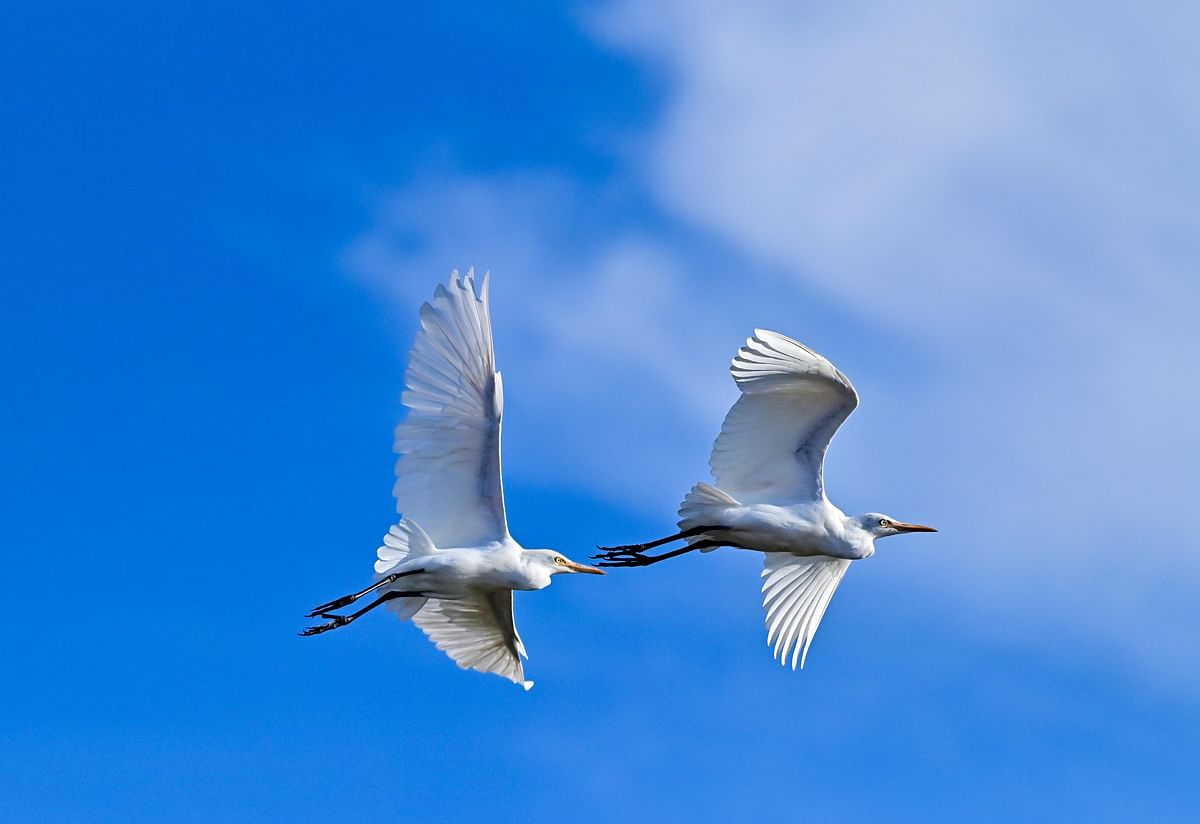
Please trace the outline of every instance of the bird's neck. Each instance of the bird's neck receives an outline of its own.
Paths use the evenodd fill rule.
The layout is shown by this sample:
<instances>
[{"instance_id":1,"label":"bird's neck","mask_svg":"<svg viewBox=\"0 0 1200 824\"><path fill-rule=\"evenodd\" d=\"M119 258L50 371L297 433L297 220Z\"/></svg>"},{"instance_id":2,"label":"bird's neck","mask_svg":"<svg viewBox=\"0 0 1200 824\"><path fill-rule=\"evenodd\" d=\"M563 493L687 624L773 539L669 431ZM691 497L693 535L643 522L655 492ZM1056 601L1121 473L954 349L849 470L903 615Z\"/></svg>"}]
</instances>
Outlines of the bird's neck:
<instances>
[{"instance_id":1,"label":"bird's neck","mask_svg":"<svg viewBox=\"0 0 1200 824\"><path fill-rule=\"evenodd\" d=\"M860 525L857 518L843 516L842 523L842 538L853 550L858 557L865 558L874 554L874 540L875 536Z\"/></svg>"},{"instance_id":2,"label":"bird's neck","mask_svg":"<svg viewBox=\"0 0 1200 824\"><path fill-rule=\"evenodd\" d=\"M530 554L529 549L520 553L518 564L523 585L515 588L526 590L535 590L545 588L551 584L551 573L540 561L539 556Z\"/></svg>"}]
</instances>

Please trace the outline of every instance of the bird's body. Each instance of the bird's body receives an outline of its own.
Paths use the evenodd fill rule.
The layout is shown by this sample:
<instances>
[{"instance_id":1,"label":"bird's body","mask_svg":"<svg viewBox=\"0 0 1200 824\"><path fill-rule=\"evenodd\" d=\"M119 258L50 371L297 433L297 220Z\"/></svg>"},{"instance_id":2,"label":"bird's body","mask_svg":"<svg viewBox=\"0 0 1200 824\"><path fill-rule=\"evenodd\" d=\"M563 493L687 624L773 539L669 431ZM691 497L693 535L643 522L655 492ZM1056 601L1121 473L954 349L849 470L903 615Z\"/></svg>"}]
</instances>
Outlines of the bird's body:
<instances>
[{"instance_id":1,"label":"bird's body","mask_svg":"<svg viewBox=\"0 0 1200 824\"><path fill-rule=\"evenodd\" d=\"M734 547L766 552L777 552L800 556L824 556L849 560L860 560L874 554L874 544L857 532L846 530L844 513L827 500L786 506L772 504L730 505L723 508L713 507L706 512L705 522L717 527L696 537L701 540L717 540ZM705 552L718 547L708 547Z\"/></svg>"},{"instance_id":2,"label":"bird's body","mask_svg":"<svg viewBox=\"0 0 1200 824\"><path fill-rule=\"evenodd\" d=\"M390 573L410 573L402 583L392 583L381 588L381 592L416 589L428 593L428 597L443 599L460 599L476 592L499 590L519 590L526 591L543 589L551 583L550 574L541 566L528 563L526 550L514 541L479 547L456 547L436 550L434 554L400 562L392 566L385 566L381 578Z\"/></svg>"},{"instance_id":3,"label":"bird's body","mask_svg":"<svg viewBox=\"0 0 1200 824\"><path fill-rule=\"evenodd\" d=\"M873 556L876 539L906 532L936 531L929 527L906 523L875 513L848 517L826 498L823 480L823 461L830 440L858 403L858 395L847 378L826 359L800 342L774 332L757 330L733 359L731 370L742 394L727 415L709 460L716 484L697 483L681 502L677 533L652 542L602 549L600 566L645 566L695 550L707 552L720 547L735 547L764 553L763 588L769 641L778 660L802 666L813 636L829 602L851 562ZM685 539L688 546L655 556L645 556L646 549Z\"/></svg>"},{"instance_id":4,"label":"bird's body","mask_svg":"<svg viewBox=\"0 0 1200 824\"><path fill-rule=\"evenodd\" d=\"M375 584L315 608L308 616L330 619L301 633L313 636L348 624L385 602L400 619L411 619L461 667L496 673L528 688L521 661L526 651L514 624L512 591L543 589L557 572L584 572L602 574L602 570L576 563L549 549L525 549L508 533L500 466L500 437L504 388L495 364L486 274L477 293L473 270L463 279L454 271L448 284L437 288L433 301L420 307L421 328L409 357L403 402L410 412L396 430L397 480L394 491L402 521L390 529L377 553ZM347 616L333 613L373 591L380 595L367 606Z\"/></svg>"}]
</instances>

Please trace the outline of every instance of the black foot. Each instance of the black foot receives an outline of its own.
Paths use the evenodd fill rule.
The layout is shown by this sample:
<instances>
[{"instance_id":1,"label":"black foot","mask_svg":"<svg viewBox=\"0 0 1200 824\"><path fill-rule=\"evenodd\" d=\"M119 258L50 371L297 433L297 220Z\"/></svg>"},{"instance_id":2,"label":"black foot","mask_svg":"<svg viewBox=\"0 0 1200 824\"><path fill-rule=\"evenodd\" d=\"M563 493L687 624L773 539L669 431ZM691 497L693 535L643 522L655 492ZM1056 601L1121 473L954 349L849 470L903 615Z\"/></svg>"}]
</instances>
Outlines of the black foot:
<instances>
[{"instance_id":1,"label":"black foot","mask_svg":"<svg viewBox=\"0 0 1200 824\"><path fill-rule=\"evenodd\" d=\"M314 608L305 616L309 618L325 617L324 613L328 613L346 606L354 602L360 596L356 593L344 596L327 603Z\"/></svg>"},{"instance_id":2,"label":"black foot","mask_svg":"<svg viewBox=\"0 0 1200 824\"><path fill-rule=\"evenodd\" d=\"M596 567L636 567L647 566L664 559L660 557L652 557L641 555L630 555L629 557L615 558L607 558L597 561Z\"/></svg>"},{"instance_id":3,"label":"black foot","mask_svg":"<svg viewBox=\"0 0 1200 824\"><path fill-rule=\"evenodd\" d=\"M707 547L717 545L714 539L706 539L689 545L683 549L646 559L642 554L647 550L683 539L690 539L704 534L730 529L731 527L720 525L700 525L656 540L643 543L610 547L596 547L602 554L590 556L594 559L610 561L617 559L642 559L637 563L619 564L639 566L652 563L656 560L674 557L697 548L702 544Z\"/></svg>"},{"instance_id":4,"label":"black foot","mask_svg":"<svg viewBox=\"0 0 1200 824\"><path fill-rule=\"evenodd\" d=\"M589 556L593 559L602 559L614 555L620 555L641 553L650 547L645 544L632 544L609 547L599 546L596 547L600 554Z\"/></svg>"},{"instance_id":5,"label":"black foot","mask_svg":"<svg viewBox=\"0 0 1200 824\"><path fill-rule=\"evenodd\" d=\"M349 624L352 619L350 616L328 615L321 615L320 617L331 618L329 622L308 628L297 634L303 637L311 636L323 633ZM314 614L308 617L316 617Z\"/></svg>"},{"instance_id":6,"label":"black foot","mask_svg":"<svg viewBox=\"0 0 1200 824\"><path fill-rule=\"evenodd\" d=\"M644 554L645 545L628 545L615 547L596 547L601 552L590 557L598 560L597 567L635 567L651 565L666 556L648 556Z\"/></svg>"},{"instance_id":7,"label":"black foot","mask_svg":"<svg viewBox=\"0 0 1200 824\"><path fill-rule=\"evenodd\" d=\"M697 550L703 550L727 545L717 540L702 540L689 544L684 547L654 556L645 555L643 550L653 544L643 545L631 545L608 548L599 547L601 554L590 556L594 559L598 559L597 567L638 567L647 566Z\"/></svg>"}]
</instances>

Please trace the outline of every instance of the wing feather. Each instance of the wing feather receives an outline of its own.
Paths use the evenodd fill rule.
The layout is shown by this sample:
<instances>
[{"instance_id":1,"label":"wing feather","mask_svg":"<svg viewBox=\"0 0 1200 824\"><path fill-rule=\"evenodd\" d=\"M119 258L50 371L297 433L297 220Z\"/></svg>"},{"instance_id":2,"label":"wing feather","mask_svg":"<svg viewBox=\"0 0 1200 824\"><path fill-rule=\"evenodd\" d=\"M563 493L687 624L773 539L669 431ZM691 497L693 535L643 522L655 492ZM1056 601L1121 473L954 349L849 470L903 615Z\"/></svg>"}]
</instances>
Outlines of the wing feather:
<instances>
[{"instance_id":1,"label":"wing feather","mask_svg":"<svg viewBox=\"0 0 1200 824\"><path fill-rule=\"evenodd\" d=\"M782 596L791 592L792 586L801 587L816 574L816 567L798 566L782 575L778 581L773 582L773 590L764 597L764 607L768 624L768 645L773 642L781 625L790 613L785 607L790 605L790 600Z\"/></svg>"},{"instance_id":2,"label":"wing feather","mask_svg":"<svg viewBox=\"0 0 1200 824\"><path fill-rule=\"evenodd\" d=\"M792 669L803 668L809 647L824 614L851 561L823 556L804 557L781 553L765 553L762 577L769 645L774 645L773 654L785 667L790 654Z\"/></svg>"},{"instance_id":3,"label":"wing feather","mask_svg":"<svg viewBox=\"0 0 1200 824\"><path fill-rule=\"evenodd\" d=\"M849 380L829 361L800 342L774 332L758 329L732 360L731 371L742 394L727 415L709 460L717 486L744 503L788 504L824 498L823 463L827 447L839 427L857 406L858 396Z\"/></svg>"},{"instance_id":4,"label":"wing feather","mask_svg":"<svg viewBox=\"0 0 1200 824\"><path fill-rule=\"evenodd\" d=\"M524 679L521 656L528 657L515 625L512 590L499 590L454 600L430 599L412 619L439 649L443 651L462 668L494 673L529 689L533 683Z\"/></svg>"},{"instance_id":5,"label":"wing feather","mask_svg":"<svg viewBox=\"0 0 1200 824\"><path fill-rule=\"evenodd\" d=\"M399 455L394 492L399 513L420 523L437 545L444 547L479 546L508 537L501 473L500 442L503 401L501 377L495 367L486 273L477 291L473 269L464 278L454 271L448 284L437 286L432 301L421 305L420 328L409 356L402 402L410 412L395 432L395 450Z\"/></svg>"}]
</instances>

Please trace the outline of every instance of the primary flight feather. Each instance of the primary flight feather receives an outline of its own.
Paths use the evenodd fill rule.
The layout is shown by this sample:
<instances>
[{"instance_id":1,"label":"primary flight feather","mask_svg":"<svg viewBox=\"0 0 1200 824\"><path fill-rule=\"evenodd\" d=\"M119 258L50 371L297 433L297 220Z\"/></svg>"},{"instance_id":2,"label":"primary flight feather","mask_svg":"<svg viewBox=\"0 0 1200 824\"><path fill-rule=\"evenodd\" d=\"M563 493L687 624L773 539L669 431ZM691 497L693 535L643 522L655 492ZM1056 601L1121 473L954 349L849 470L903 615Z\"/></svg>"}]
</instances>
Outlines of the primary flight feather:
<instances>
[{"instance_id":1,"label":"primary flight feather","mask_svg":"<svg viewBox=\"0 0 1200 824\"><path fill-rule=\"evenodd\" d=\"M461 278L456 270L420 310L421 327L409 356L402 402L410 412L396 430L395 451L399 454L394 491L402 521L390 529L377 553L374 585L314 608L308 616L329 619L300 633L311 636L345 626L384 602L402 619L412 619L438 647L462 667L497 674L529 689L521 659L527 656L513 619L513 591L548 587L552 575L563 572L603 574L603 570L577 563L550 549L525 549L512 538L507 527L501 474L500 441L504 386L495 365L486 273L477 286L473 270ZM366 606L345 616L334 613L376 590L381 594Z\"/></svg>"}]
</instances>

